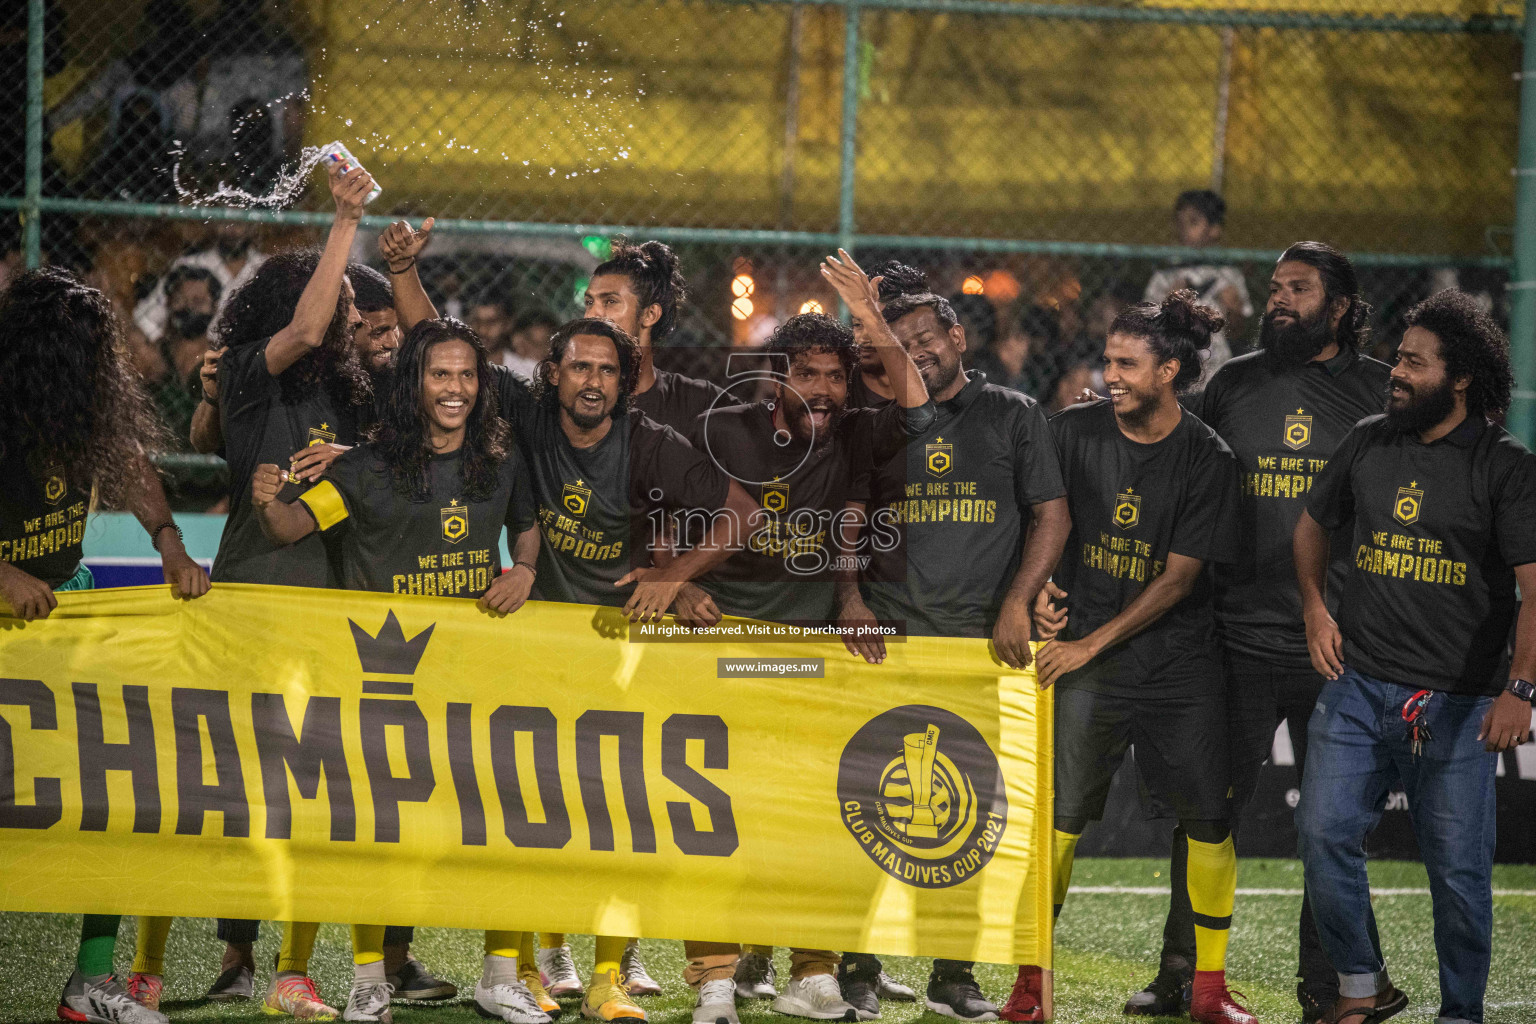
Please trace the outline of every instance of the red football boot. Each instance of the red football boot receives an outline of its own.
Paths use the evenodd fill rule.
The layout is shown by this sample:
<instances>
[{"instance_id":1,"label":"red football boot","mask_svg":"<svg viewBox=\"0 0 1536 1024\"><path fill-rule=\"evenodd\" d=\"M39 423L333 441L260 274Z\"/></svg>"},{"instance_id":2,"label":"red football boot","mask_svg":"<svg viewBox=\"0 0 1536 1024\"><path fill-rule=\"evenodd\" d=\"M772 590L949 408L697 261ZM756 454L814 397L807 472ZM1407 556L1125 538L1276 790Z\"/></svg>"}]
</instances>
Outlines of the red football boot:
<instances>
[{"instance_id":1,"label":"red football boot","mask_svg":"<svg viewBox=\"0 0 1536 1024\"><path fill-rule=\"evenodd\" d=\"M1237 1000L1242 993L1233 993L1227 988L1224 971L1197 971L1194 976L1192 999L1189 1012L1191 1019L1202 1024L1258 1024L1256 1017Z\"/></svg>"},{"instance_id":2,"label":"red football boot","mask_svg":"<svg viewBox=\"0 0 1536 1024\"><path fill-rule=\"evenodd\" d=\"M1001 1020L1016 1022L1045 1022L1043 1004L1043 976L1041 967L1021 964L1009 999L999 1012Z\"/></svg>"}]
</instances>

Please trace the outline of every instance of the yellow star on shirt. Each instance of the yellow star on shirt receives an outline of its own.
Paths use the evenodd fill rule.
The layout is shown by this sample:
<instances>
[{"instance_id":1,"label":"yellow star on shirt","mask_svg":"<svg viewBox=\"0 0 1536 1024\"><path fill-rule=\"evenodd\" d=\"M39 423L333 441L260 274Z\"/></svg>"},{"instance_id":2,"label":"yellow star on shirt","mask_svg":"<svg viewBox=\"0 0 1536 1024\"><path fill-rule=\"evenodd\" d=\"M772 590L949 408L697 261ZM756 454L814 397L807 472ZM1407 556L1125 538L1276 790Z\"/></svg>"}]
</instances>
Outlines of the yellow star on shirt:
<instances>
[{"instance_id":1,"label":"yellow star on shirt","mask_svg":"<svg viewBox=\"0 0 1536 1024\"><path fill-rule=\"evenodd\" d=\"M451 500L450 505L453 506L457 506L459 503L456 498Z\"/></svg>"}]
</instances>

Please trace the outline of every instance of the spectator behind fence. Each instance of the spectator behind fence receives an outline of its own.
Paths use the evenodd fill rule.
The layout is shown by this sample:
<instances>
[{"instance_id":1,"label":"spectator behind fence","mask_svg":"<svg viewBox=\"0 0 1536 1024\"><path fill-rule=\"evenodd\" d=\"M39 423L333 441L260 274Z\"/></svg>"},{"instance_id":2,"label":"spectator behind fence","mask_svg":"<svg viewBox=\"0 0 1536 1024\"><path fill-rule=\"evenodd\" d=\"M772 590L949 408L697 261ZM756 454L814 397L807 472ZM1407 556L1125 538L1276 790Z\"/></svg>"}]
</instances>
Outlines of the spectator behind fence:
<instances>
[{"instance_id":1,"label":"spectator behind fence","mask_svg":"<svg viewBox=\"0 0 1536 1024\"><path fill-rule=\"evenodd\" d=\"M1172 266L1156 271L1146 285L1143 301L1160 302L1175 291L1185 288L1195 291L1201 303L1215 307L1226 319L1226 327L1215 335L1205 361L1206 379L1235 353L1228 338L1242 338L1244 322L1253 315L1253 308L1241 269L1235 266L1195 261ZM1184 247L1201 249L1218 245L1222 239L1226 216L1226 204L1222 196L1212 190L1187 190L1177 197L1174 209L1174 224L1177 243Z\"/></svg>"},{"instance_id":2,"label":"spectator behind fence","mask_svg":"<svg viewBox=\"0 0 1536 1024\"><path fill-rule=\"evenodd\" d=\"M1041 306L1026 304L1020 310L1012 329L994 339L994 343L977 356L976 367L986 375L988 382L1009 388L1042 400L1063 356L1059 325L1054 312Z\"/></svg>"},{"instance_id":3,"label":"spectator behind fence","mask_svg":"<svg viewBox=\"0 0 1536 1024\"><path fill-rule=\"evenodd\" d=\"M181 267L196 267L209 271L218 281L225 296L231 295L252 279L266 257L254 245L254 226L240 221L220 221L215 228L211 244L177 258L171 265L171 270ZM149 342L158 342L165 331L167 322L167 307L165 286L163 281L133 310L133 324ZM216 304L214 315L215 321L222 310L222 300Z\"/></svg>"},{"instance_id":4,"label":"spectator behind fence","mask_svg":"<svg viewBox=\"0 0 1536 1024\"><path fill-rule=\"evenodd\" d=\"M560 321L548 310L536 308L519 314L512 323L510 335L510 349L502 362L524 379L532 383L539 362L548 351L550 337L560 325Z\"/></svg>"},{"instance_id":5,"label":"spectator behind fence","mask_svg":"<svg viewBox=\"0 0 1536 1024\"><path fill-rule=\"evenodd\" d=\"M997 314L991 300L982 295L966 294L956 294L949 297L950 304L966 334L967 346L965 362L973 367L976 359L995 345L997 330Z\"/></svg>"},{"instance_id":6,"label":"spectator behind fence","mask_svg":"<svg viewBox=\"0 0 1536 1024\"><path fill-rule=\"evenodd\" d=\"M153 361L144 374L147 389L161 421L179 449L187 449L192 416L200 400L201 384L199 373L203 354L209 347L209 330L224 289L213 273L201 267L183 265L172 268L165 277L164 284L167 300L167 327L158 344L152 347Z\"/></svg>"},{"instance_id":7,"label":"spectator behind fence","mask_svg":"<svg viewBox=\"0 0 1536 1024\"><path fill-rule=\"evenodd\" d=\"M490 289L470 301L467 310L467 322L485 345L491 362L511 366L509 361L513 312L511 305L503 296Z\"/></svg>"}]
</instances>

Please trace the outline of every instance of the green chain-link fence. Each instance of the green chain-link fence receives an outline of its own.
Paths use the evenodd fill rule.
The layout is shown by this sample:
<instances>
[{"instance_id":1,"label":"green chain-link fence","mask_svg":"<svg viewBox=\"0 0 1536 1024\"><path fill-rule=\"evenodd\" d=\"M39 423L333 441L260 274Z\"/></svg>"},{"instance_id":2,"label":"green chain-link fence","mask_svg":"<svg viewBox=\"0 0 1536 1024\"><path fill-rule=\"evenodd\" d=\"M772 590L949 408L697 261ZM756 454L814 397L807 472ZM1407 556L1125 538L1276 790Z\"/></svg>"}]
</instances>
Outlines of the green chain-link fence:
<instances>
[{"instance_id":1,"label":"green chain-link fence","mask_svg":"<svg viewBox=\"0 0 1536 1024\"><path fill-rule=\"evenodd\" d=\"M227 277L242 254L317 239L327 216L319 177L282 209L195 205L225 185L264 197L308 147L343 139L383 184L368 226L399 216L440 218L426 277L442 305L501 330L518 314L572 315L587 275L616 233L670 240L680 251L693 295L669 357L698 373L718 372L730 347L756 344L786 315L835 302L814 270L818 256L844 243L867 264L891 257L925 268L935 289L958 296L992 369L1045 400L1079 382L1112 310L1142 295L1150 283L1221 282L1235 351L1250 343L1273 258L1289 241L1319 237L1356 256L1384 352L1404 308L1442 286L1460 285L1509 317L1513 260L1524 4L1510 0L1101 0L1086 4L997 0L824 0L818 3L602 0L29 0L0 14L1 204L30 215L3 240L10 268L30 254L83 269L119 301L148 374L171 374L155 311L157 280L190 252ZM1175 232L1174 197L1190 188L1219 191L1228 207L1222 234L1189 248Z\"/></svg>"}]
</instances>

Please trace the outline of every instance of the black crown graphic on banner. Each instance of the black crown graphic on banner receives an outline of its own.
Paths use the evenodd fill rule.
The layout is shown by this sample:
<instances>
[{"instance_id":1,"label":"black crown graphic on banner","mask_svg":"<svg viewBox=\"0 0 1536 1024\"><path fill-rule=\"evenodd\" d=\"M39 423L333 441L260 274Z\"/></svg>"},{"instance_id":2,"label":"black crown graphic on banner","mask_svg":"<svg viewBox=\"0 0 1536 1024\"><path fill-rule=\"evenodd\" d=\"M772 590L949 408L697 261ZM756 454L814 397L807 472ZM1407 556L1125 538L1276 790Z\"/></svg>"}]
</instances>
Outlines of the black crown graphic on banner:
<instances>
[{"instance_id":1,"label":"black crown graphic on banner","mask_svg":"<svg viewBox=\"0 0 1536 1024\"><path fill-rule=\"evenodd\" d=\"M362 669L367 673L380 673L407 675L414 673L435 627L435 622L409 641L405 639L402 628L394 612L390 610L379 633L375 636L349 618L349 622Z\"/></svg>"}]
</instances>

